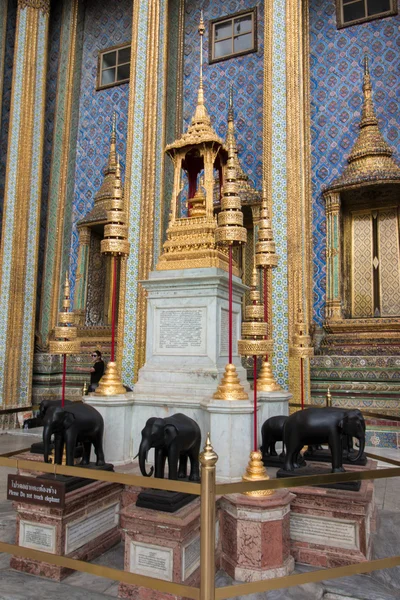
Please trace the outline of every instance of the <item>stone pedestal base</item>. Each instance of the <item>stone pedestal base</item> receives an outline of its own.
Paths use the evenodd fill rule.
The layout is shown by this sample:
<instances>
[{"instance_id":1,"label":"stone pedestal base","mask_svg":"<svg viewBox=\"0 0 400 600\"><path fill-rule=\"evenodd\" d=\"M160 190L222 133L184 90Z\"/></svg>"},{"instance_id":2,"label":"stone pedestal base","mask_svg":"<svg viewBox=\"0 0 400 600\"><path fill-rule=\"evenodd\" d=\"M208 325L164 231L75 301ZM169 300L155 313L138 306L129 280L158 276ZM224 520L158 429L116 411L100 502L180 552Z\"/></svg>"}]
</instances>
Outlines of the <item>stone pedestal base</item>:
<instances>
[{"instance_id":1,"label":"stone pedestal base","mask_svg":"<svg viewBox=\"0 0 400 600\"><path fill-rule=\"evenodd\" d=\"M294 567L294 561L290 554L290 539L289 535L290 513L290 504L294 496L287 490L280 490L268 497L253 497L236 494L225 496L221 499L220 511L221 541L221 566L234 580L249 582L284 576L290 574Z\"/></svg>"},{"instance_id":2,"label":"stone pedestal base","mask_svg":"<svg viewBox=\"0 0 400 600\"><path fill-rule=\"evenodd\" d=\"M376 511L374 497L374 481L362 481L360 490L356 492L315 487L300 487L293 489L294 499L291 506L291 524L290 528L291 546L291 553L297 562L327 568L342 566L364 561L371 560L371 533L375 531L376 525ZM373 469L377 463L369 460L366 467L355 467L351 470Z\"/></svg>"},{"instance_id":3,"label":"stone pedestal base","mask_svg":"<svg viewBox=\"0 0 400 600\"><path fill-rule=\"evenodd\" d=\"M133 455L132 450L132 424L133 402L133 392L114 396L103 396L87 395L82 398L83 402L92 406L102 414L104 421L104 436L103 440L104 452L107 461L115 465L123 465L132 462Z\"/></svg>"},{"instance_id":4,"label":"stone pedestal base","mask_svg":"<svg viewBox=\"0 0 400 600\"><path fill-rule=\"evenodd\" d=\"M140 508L133 504L127 507L121 511L121 525L125 534L125 562L124 569L131 572L187 585L198 586L200 579L200 500L196 499L189 505L172 514ZM160 592L152 592L147 588L129 584L119 583L119 597L137 600L147 600L155 598L159 600L181 600L178 596Z\"/></svg>"},{"instance_id":5,"label":"stone pedestal base","mask_svg":"<svg viewBox=\"0 0 400 600\"><path fill-rule=\"evenodd\" d=\"M17 525L16 544L29 548L81 560L90 561L99 556L120 541L119 520L120 501L123 485L104 482L95 482L65 495L65 509L21 503L13 503L17 513ZM34 560L13 556L9 565L16 570L60 581L73 571L69 569Z\"/></svg>"},{"instance_id":6,"label":"stone pedestal base","mask_svg":"<svg viewBox=\"0 0 400 600\"><path fill-rule=\"evenodd\" d=\"M289 402L292 397L292 394L284 390L273 392L267 392L259 391L257 394L257 401L260 408L260 424L261 424L270 417L284 415L289 415ZM261 425L260 430L261 432Z\"/></svg>"}]
</instances>

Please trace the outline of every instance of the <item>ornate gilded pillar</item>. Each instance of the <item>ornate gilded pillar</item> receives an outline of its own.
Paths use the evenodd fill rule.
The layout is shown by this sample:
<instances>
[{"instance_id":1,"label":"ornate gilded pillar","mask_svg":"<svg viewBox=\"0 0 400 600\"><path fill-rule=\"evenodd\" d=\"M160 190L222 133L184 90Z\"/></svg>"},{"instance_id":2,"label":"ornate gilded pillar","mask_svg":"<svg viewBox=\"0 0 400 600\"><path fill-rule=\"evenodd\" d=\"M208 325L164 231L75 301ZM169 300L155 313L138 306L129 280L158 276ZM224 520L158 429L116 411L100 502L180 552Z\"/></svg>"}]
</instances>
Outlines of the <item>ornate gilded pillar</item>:
<instances>
[{"instance_id":1,"label":"ornate gilded pillar","mask_svg":"<svg viewBox=\"0 0 400 600\"><path fill-rule=\"evenodd\" d=\"M310 372L309 357L312 353L308 335L312 312L312 273L311 268L312 246L312 200L310 176L311 170L311 157L309 107L308 1L303 0L287 0L286 5L286 64L287 176L287 203L288 277L289 343L290 347L289 360L289 390L294 394L294 402L300 402L301 390L303 389L305 402L310 400ZM303 345L307 339L307 350ZM302 333L299 338L300 328Z\"/></svg>"},{"instance_id":2,"label":"ornate gilded pillar","mask_svg":"<svg viewBox=\"0 0 400 600\"><path fill-rule=\"evenodd\" d=\"M71 175L74 176L74 156L77 125L74 121L73 108L79 88L81 39L83 28L83 4L77 0L63 3L56 103L52 158L48 204L48 215L44 269L41 300L39 328L39 343L46 347L49 333L57 323L60 299L62 295L62 285L68 266L68 252L63 249L69 248L71 227L68 217L68 205L72 202Z\"/></svg>"},{"instance_id":3,"label":"ornate gilded pillar","mask_svg":"<svg viewBox=\"0 0 400 600\"><path fill-rule=\"evenodd\" d=\"M34 338L36 285L43 152L43 137L49 13L51 0L18 0L8 147L0 261L1 276L0 281L0 397L3 405L12 406L28 404L31 399L31 386Z\"/></svg>"},{"instance_id":4,"label":"ornate gilded pillar","mask_svg":"<svg viewBox=\"0 0 400 600\"><path fill-rule=\"evenodd\" d=\"M121 264L120 298L120 310L118 326L118 361L122 360L123 382L131 386L144 360L146 337L146 294L138 281L146 279L153 266L155 240L159 244L159 231L161 214L159 208L162 204L162 175L165 161L159 158L159 149L165 147L165 98L167 31L167 0L138 0L133 6L133 27L127 145L125 190L126 210L128 214L129 238L132 250L130 257Z\"/></svg>"},{"instance_id":5,"label":"ornate gilded pillar","mask_svg":"<svg viewBox=\"0 0 400 600\"><path fill-rule=\"evenodd\" d=\"M78 261L75 287L74 308L75 313L79 314L79 321L82 326L84 323L86 300L87 280L89 257L89 250L91 235L90 228L84 226L79 228L79 244Z\"/></svg>"},{"instance_id":6,"label":"ornate gilded pillar","mask_svg":"<svg viewBox=\"0 0 400 600\"><path fill-rule=\"evenodd\" d=\"M326 300L325 317L327 321L342 319L341 276L340 230L340 192L330 192L325 194L326 216Z\"/></svg>"}]
</instances>

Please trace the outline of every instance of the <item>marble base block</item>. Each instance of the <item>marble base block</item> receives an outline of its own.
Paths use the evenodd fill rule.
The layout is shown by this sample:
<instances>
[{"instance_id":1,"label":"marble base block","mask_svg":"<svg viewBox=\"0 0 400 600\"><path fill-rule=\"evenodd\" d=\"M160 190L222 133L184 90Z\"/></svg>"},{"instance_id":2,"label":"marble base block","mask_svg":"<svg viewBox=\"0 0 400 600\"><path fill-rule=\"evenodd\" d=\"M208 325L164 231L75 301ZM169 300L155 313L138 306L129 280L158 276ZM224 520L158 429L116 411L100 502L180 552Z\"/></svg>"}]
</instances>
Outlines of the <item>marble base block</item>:
<instances>
[{"instance_id":1,"label":"marble base block","mask_svg":"<svg viewBox=\"0 0 400 600\"><path fill-rule=\"evenodd\" d=\"M289 575L294 567L294 560L290 553L290 539L289 535L290 517L290 504L294 496L287 490L279 490L269 497L252 497L239 494L228 495L223 497L220 504L221 556L221 567L234 579L238 581L250 582Z\"/></svg>"},{"instance_id":2,"label":"marble base block","mask_svg":"<svg viewBox=\"0 0 400 600\"><path fill-rule=\"evenodd\" d=\"M133 504L121 510L121 526L125 535L125 562L124 569L131 572L185 585L198 586L200 579L200 500L197 499L173 514L140 508ZM182 600L178 596L167 593L153 591L148 588L129 584L119 583L119 597L137 600Z\"/></svg>"},{"instance_id":3,"label":"marble base block","mask_svg":"<svg viewBox=\"0 0 400 600\"><path fill-rule=\"evenodd\" d=\"M257 391L257 401L260 408L259 419L260 417L260 430L261 432L261 427L264 422L271 417L283 415L288 416L289 414L289 402L292 397L291 393L284 390L273 392L269 392Z\"/></svg>"},{"instance_id":4,"label":"marble base block","mask_svg":"<svg viewBox=\"0 0 400 600\"><path fill-rule=\"evenodd\" d=\"M140 433L148 418L156 416L162 417L181 412L196 420L201 429L204 441L209 428L209 413L202 408L202 403L211 399L221 381L228 359L228 274L217 268L152 271L147 281L140 282L148 293L146 343L146 362L140 370L133 394L134 407L132 424L133 442L133 455L137 453L140 442ZM237 341L241 325L241 298L246 289L238 277L233 277L233 360L242 383L249 394L250 388L237 349Z\"/></svg>"},{"instance_id":5,"label":"marble base block","mask_svg":"<svg viewBox=\"0 0 400 600\"><path fill-rule=\"evenodd\" d=\"M297 562L310 565L329 568L342 566L370 560L372 538L371 534L376 530L376 509L374 497L374 481L362 481L359 492L321 488L317 487L296 487L292 491L296 498L292 501L290 530L291 544L291 553ZM377 462L369 460L366 467L351 467L355 471L376 468Z\"/></svg>"},{"instance_id":6,"label":"marble base block","mask_svg":"<svg viewBox=\"0 0 400 600\"><path fill-rule=\"evenodd\" d=\"M17 512L17 523L16 544L29 548L80 560L90 561L98 557L120 541L119 518L120 502L123 485L104 482L95 482L65 495L65 508L57 508L20 503L12 503ZM9 564L14 569L38 576L60 581L70 574L73 570L35 560L13 556Z\"/></svg>"},{"instance_id":7,"label":"marble base block","mask_svg":"<svg viewBox=\"0 0 400 600\"><path fill-rule=\"evenodd\" d=\"M104 422L104 436L103 441L104 453L107 461L115 465L124 465L132 462L133 455L132 444L132 432L133 392L114 396L103 396L87 395L82 398L83 402L92 406L103 416ZM94 460L94 456L92 451L92 460Z\"/></svg>"}]
</instances>

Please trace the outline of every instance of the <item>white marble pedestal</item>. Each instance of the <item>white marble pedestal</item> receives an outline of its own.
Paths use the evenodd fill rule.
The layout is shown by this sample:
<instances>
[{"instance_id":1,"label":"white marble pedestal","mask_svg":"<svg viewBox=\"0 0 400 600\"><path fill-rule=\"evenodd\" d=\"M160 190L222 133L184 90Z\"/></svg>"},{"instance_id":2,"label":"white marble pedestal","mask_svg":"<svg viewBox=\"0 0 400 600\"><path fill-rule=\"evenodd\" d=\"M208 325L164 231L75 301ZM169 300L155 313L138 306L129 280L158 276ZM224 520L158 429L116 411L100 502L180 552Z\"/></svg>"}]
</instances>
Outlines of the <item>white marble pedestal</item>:
<instances>
[{"instance_id":1,"label":"white marble pedestal","mask_svg":"<svg viewBox=\"0 0 400 600\"><path fill-rule=\"evenodd\" d=\"M127 393L113 396L105 396L89 395L83 396L83 402L92 406L102 414L104 421L104 438L103 442L106 461L115 465L123 465L132 462L132 425L133 395L132 391Z\"/></svg>"},{"instance_id":2,"label":"white marble pedestal","mask_svg":"<svg viewBox=\"0 0 400 600\"><path fill-rule=\"evenodd\" d=\"M257 401L260 408L260 431L263 422L272 416L289 415L289 402L292 397L291 393L284 390L279 390L281 391L269 392L257 391Z\"/></svg>"},{"instance_id":3,"label":"white marble pedestal","mask_svg":"<svg viewBox=\"0 0 400 600\"><path fill-rule=\"evenodd\" d=\"M216 268L161 271L150 272L149 280L141 282L148 294L146 352L146 363L140 370L133 394L134 405L132 426L134 451L136 455L140 440L140 433L148 418L155 416L163 417L180 412L196 420L201 429L203 441L209 430L214 445L221 456L234 451L243 454L243 448L239 448L235 442L240 431L240 439L245 439L250 452L250 424L251 402L229 402L211 401L224 372L228 359L228 273ZM251 393L237 348L237 341L241 326L241 298L246 289L239 278L233 276L233 361L240 379L250 398ZM217 442L223 421L227 422L223 446ZM231 481L231 469L227 467L226 476ZM218 466L219 475L222 468L222 461Z\"/></svg>"}]
</instances>

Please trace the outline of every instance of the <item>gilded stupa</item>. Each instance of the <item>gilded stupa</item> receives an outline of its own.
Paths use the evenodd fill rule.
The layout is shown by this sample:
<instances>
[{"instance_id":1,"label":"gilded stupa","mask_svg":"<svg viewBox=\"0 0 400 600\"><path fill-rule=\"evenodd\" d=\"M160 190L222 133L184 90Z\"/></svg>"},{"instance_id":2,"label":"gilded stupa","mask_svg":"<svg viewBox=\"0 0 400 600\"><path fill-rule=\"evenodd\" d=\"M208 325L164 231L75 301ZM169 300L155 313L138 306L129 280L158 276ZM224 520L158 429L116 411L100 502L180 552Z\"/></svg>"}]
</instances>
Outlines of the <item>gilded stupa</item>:
<instances>
[{"instance_id":1,"label":"gilded stupa","mask_svg":"<svg viewBox=\"0 0 400 600\"><path fill-rule=\"evenodd\" d=\"M393 158L393 151L384 139L379 127L373 104L371 79L368 62L368 57L366 56L364 62L363 93L363 106L361 120L359 126L360 131L357 139L347 160L348 164L343 173L328 186L325 191L331 191L352 188L361 186L385 183L400 183L400 168Z\"/></svg>"},{"instance_id":2,"label":"gilded stupa","mask_svg":"<svg viewBox=\"0 0 400 600\"><path fill-rule=\"evenodd\" d=\"M163 246L163 250L157 265L157 270L165 270L210 267L219 267L228 272L228 254L226 249L216 245L215 235L217 226L213 203L214 169L223 174L227 161L227 151L222 140L214 130L204 100L203 76L202 72L204 23L202 16L199 27L200 41L200 77L196 108L190 125L185 133L177 140L167 146L166 151L173 161L174 167L174 179L167 238ZM182 179L183 172L186 179L188 217L182 215L182 192L186 189ZM234 273L238 276L238 268L234 264Z\"/></svg>"}]
</instances>

